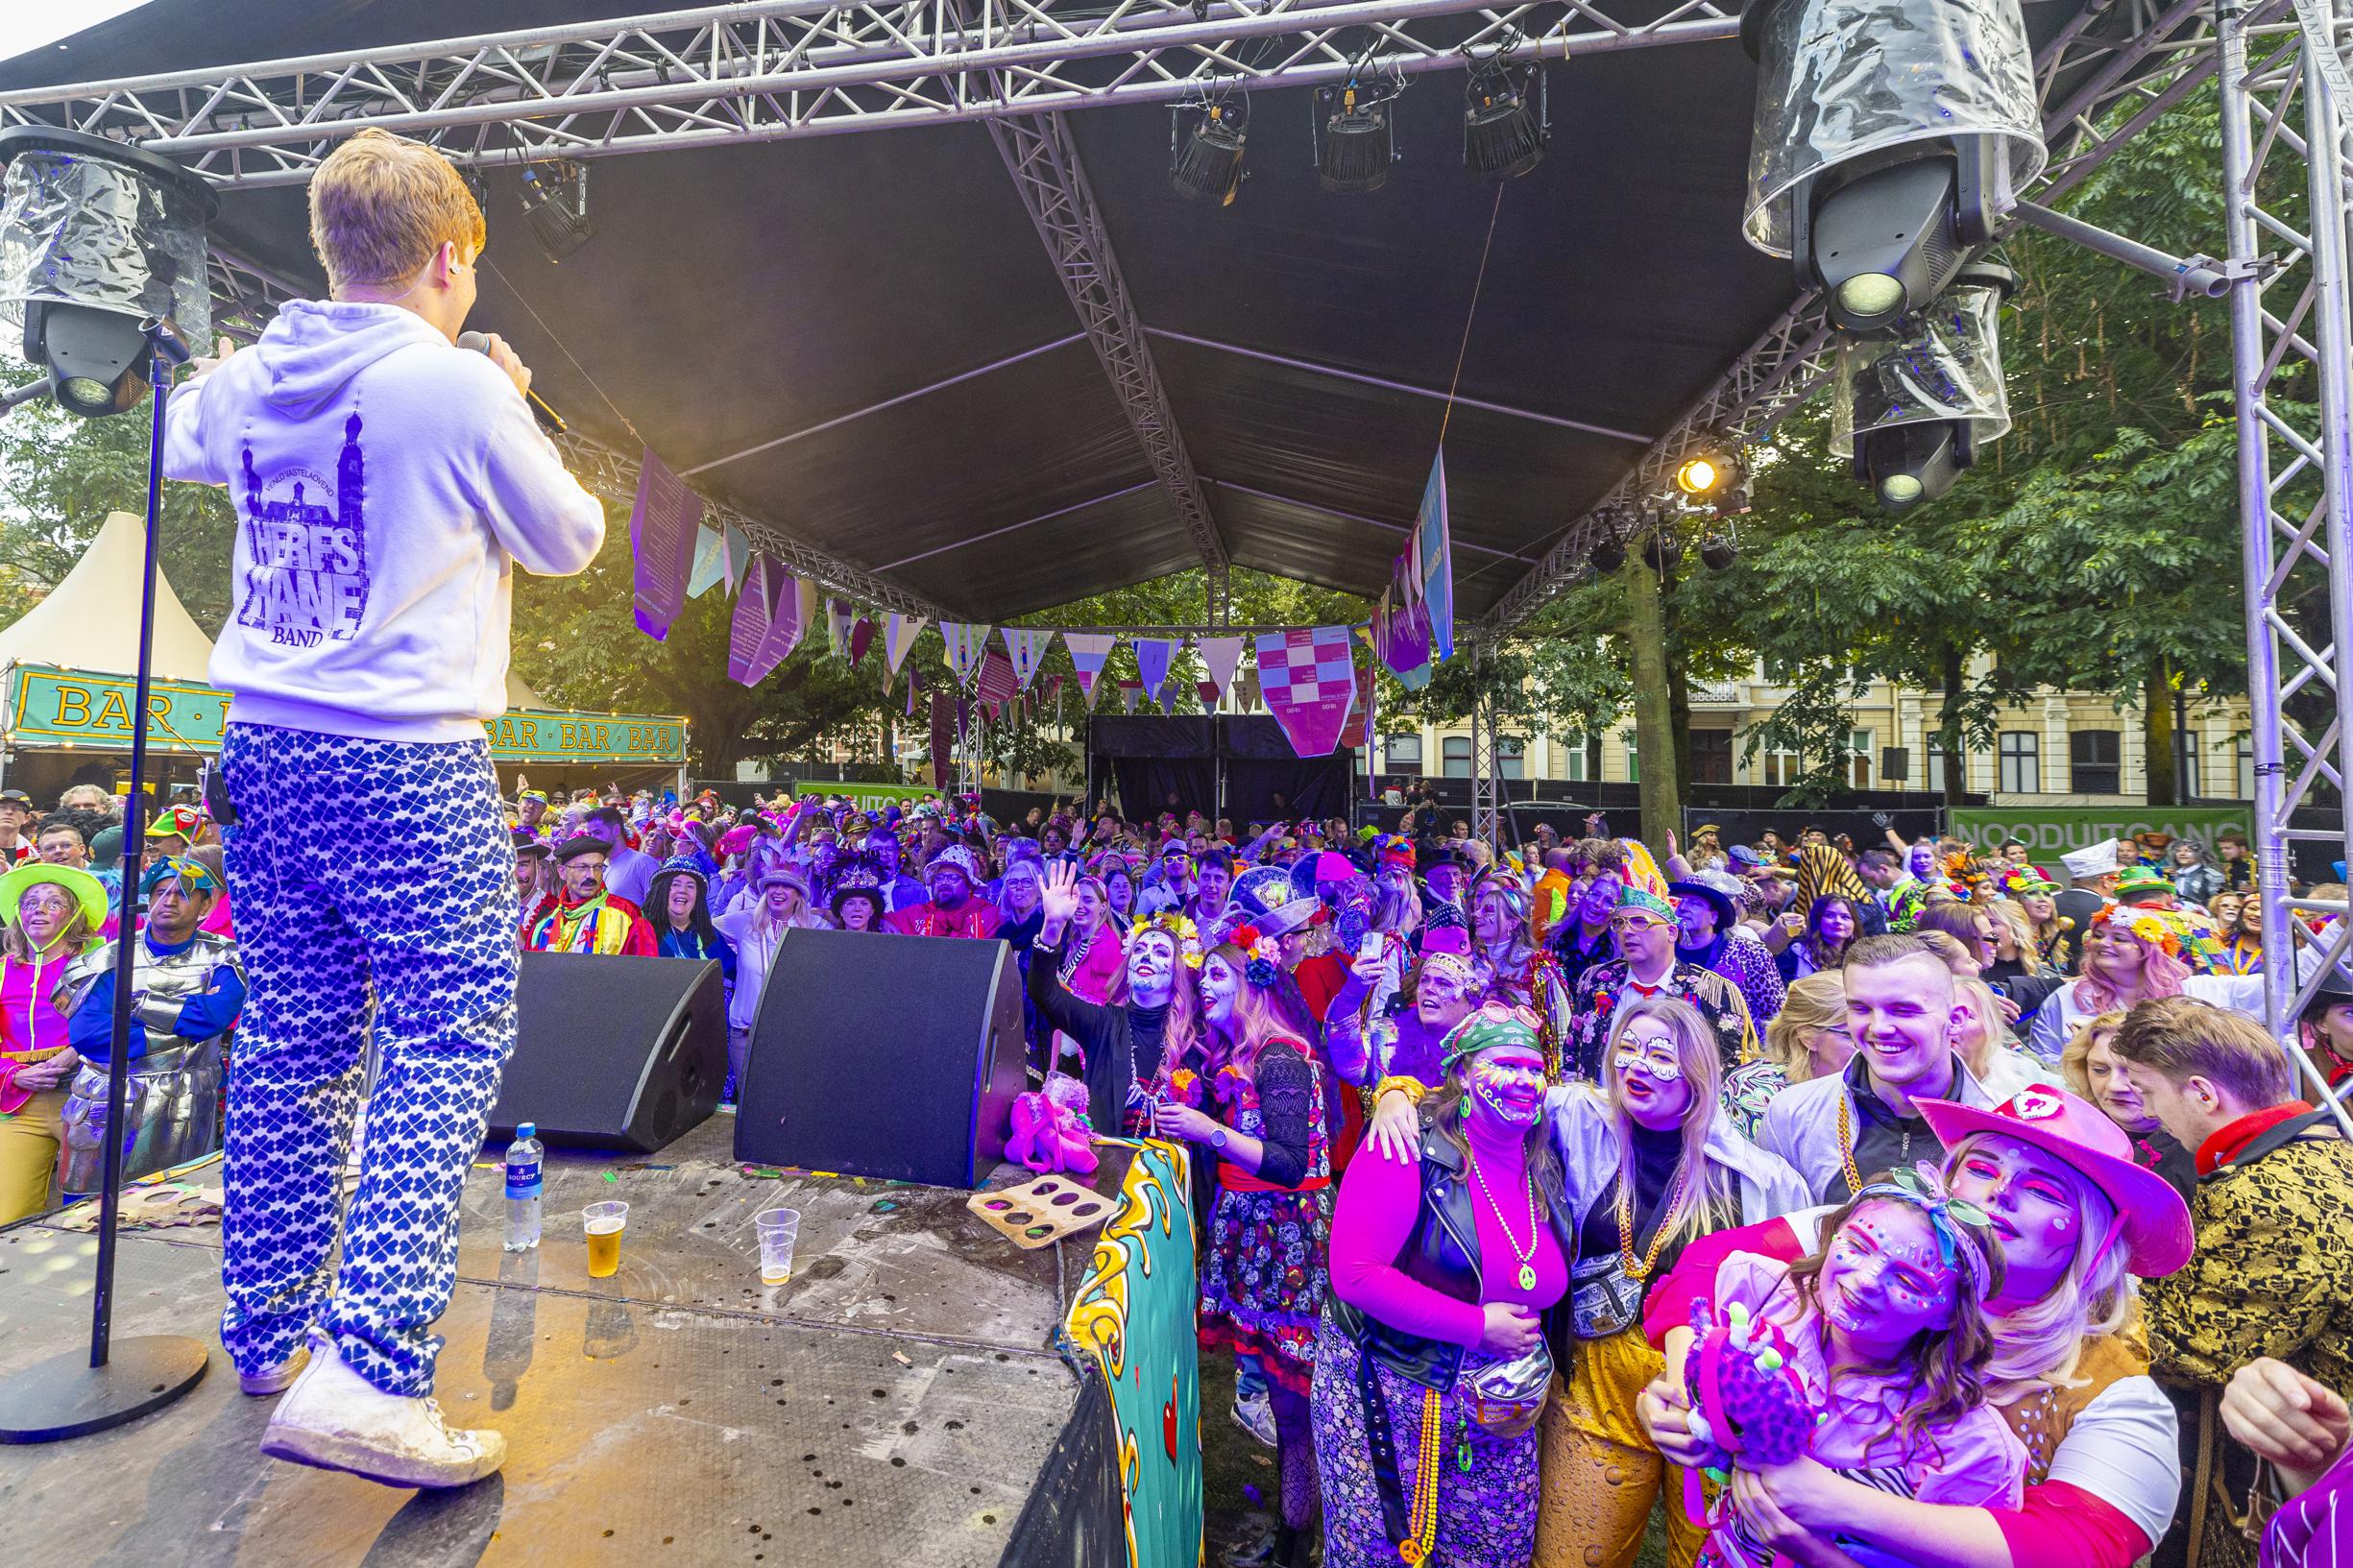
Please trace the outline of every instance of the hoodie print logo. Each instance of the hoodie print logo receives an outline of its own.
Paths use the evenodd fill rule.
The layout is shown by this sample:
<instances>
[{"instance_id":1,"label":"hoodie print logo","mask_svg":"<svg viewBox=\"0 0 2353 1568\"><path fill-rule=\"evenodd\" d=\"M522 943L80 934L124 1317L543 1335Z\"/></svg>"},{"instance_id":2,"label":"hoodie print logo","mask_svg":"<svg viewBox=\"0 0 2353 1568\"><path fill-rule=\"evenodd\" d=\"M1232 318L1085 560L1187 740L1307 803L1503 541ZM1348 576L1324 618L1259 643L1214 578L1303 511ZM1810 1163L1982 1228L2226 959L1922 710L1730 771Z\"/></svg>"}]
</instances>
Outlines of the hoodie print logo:
<instances>
[{"instance_id":1,"label":"hoodie print logo","mask_svg":"<svg viewBox=\"0 0 2353 1568\"><path fill-rule=\"evenodd\" d=\"M364 529L364 456L358 440L363 422L355 412L349 420L333 480L310 468L290 468L258 476L250 444L243 452L243 509L250 564L238 617L240 624L268 630L273 644L310 648L325 640L351 641L365 616L370 584Z\"/></svg>"}]
</instances>

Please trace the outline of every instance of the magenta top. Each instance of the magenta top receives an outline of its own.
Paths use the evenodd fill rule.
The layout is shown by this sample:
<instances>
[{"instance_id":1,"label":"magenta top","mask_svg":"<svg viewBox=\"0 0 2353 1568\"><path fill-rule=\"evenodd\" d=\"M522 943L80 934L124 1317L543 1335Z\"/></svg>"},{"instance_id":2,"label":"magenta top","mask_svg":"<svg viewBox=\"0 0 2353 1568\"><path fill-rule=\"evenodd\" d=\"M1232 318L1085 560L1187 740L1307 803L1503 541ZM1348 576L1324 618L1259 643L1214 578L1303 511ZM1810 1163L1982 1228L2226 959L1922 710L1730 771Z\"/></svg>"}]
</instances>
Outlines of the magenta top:
<instances>
[{"instance_id":1,"label":"magenta top","mask_svg":"<svg viewBox=\"0 0 2353 1568\"><path fill-rule=\"evenodd\" d=\"M1535 1287L1520 1288L1518 1259L1530 1243L1530 1216L1521 1136L1483 1130L1478 1121L1469 1121L1472 1163L1486 1189L1466 1170L1477 1229L1483 1290L1478 1303L1459 1301L1409 1277L1395 1264L1415 1233L1420 1208L1420 1162L1387 1160L1368 1146L1349 1164L1342 1181L1330 1231L1330 1275L1333 1293L1390 1327L1410 1334L1475 1348L1483 1333L1485 1304L1522 1304L1541 1311L1567 1292L1568 1268L1539 1196L1533 1213Z\"/></svg>"},{"instance_id":2,"label":"magenta top","mask_svg":"<svg viewBox=\"0 0 2353 1568\"><path fill-rule=\"evenodd\" d=\"M61 948L37 964L11 958L0 962L0 1049L17 1052L68 1046L68 1021L52 1003L52 995L73 954Z\"/></svg>"}]
</instances>

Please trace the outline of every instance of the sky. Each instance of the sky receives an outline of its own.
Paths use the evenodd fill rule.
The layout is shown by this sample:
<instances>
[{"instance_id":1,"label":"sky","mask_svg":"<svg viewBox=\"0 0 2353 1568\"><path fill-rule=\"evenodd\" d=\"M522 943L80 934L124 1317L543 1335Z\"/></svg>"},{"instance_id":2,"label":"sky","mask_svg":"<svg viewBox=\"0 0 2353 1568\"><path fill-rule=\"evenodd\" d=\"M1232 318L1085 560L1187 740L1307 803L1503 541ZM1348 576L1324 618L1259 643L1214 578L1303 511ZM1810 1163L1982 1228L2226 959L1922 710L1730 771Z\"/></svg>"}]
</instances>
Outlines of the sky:
<instances>
[{"instance_id":1,"label":"sky","mask_svg":"<svg viewBox=\"0 0 2353 1568\"><path fill-rule=\"evenodd\" d=\"M38 48L53 47L61 39L136 8L146 0L50 0L42 6L16 1L0 5L0 60Z\"/></svg>"}]
</instances>

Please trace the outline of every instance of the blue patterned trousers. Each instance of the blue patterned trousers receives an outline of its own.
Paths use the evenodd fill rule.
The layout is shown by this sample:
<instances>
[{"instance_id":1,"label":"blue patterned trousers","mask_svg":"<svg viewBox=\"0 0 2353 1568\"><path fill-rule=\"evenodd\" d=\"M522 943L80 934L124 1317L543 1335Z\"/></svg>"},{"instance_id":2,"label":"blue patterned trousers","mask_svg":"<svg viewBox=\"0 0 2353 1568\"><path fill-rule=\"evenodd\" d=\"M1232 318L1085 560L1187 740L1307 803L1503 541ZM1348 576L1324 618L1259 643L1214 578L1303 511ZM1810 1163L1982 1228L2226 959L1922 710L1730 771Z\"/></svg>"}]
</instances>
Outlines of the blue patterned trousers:
<instances>
[{"instance_id":1,"label":"blue patterned trousers","mask_svg":"<svg viewBox=\"0 0 2353 1568\"><path fill-rule=\"evenodd\" d=\"M226 734L221 763L240 822L223 834L238 938L251 988L230 1065L225 1167L223 1342L243 1372L286 1361L314 1323L332 1336L346 1363L382 1391L410 1397L429 1393L442 1339L429 1331L453 1292L461 1191L516 1036L517 947L512 888L514 866L486 740L432 744L377 741L239 723ZM372 1016L380 1067L368 1106L361 1178L341 1228L340 1270L335 1269L338 1183L362 1093L363 1053Z\"/></svg>"}]
</instances>

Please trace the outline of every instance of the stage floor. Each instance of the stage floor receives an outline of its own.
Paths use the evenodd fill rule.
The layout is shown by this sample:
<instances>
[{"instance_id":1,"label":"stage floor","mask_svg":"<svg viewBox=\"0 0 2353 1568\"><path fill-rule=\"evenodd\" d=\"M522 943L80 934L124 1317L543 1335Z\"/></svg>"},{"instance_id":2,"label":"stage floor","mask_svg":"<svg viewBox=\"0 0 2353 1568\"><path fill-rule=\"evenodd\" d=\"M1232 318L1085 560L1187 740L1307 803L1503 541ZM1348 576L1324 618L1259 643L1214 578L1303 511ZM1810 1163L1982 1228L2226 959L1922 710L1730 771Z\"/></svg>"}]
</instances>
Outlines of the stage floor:
<instances>
[{"instance_id":1,"label":"stage floor","mask_svg":"<svg viewBox=\"0 0 2353 1568\"><path fill-rule=\"evenodd\" d=\"M748 1173L729 1157L734 1120L721 1115L650 1158L550 1153L541 1249L504 1255L501 1171L486 1162L470 1173L461 1234L460 1282L442 1332L438 1395L452 1424L497 1426L511 1443L504 1475L457 1493L410 1493L260 1458L256 1445L272 1402L243 1397L215 1335L221 1298L217 1224L122 1235L115 1334L187 1333L214 1346L211 1368L192 1395L120 1431L51 1446L0 1448L12 1559L100 1568L621 1563L914 1567L995 1564L1079 1387L1052 1345L1066 1296L1088 1263L1092 1231L1061 1246L1019 1253L963 1209L964 1193L810 1175ZM86 1341L95 1239L35 1220L0 1232L0 1375ZM803 1213L794 1279L762 1287L750 1217L782 1203ZM632 1204L619 1274L588 1279L579 1210L603 1197ZM1117 1163L1107 1161L1097 1185L1117 1194Z\"/></svg>"}]
</instances>

